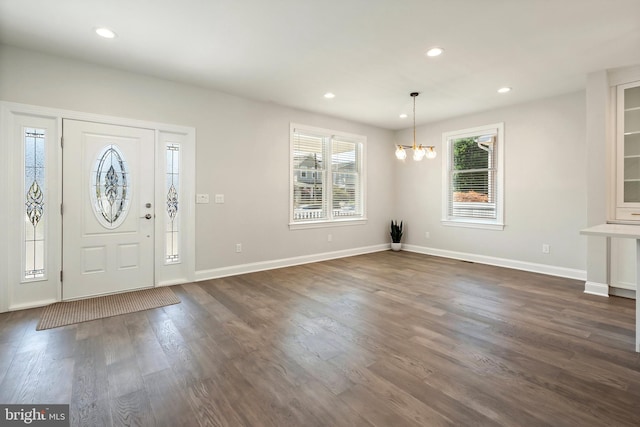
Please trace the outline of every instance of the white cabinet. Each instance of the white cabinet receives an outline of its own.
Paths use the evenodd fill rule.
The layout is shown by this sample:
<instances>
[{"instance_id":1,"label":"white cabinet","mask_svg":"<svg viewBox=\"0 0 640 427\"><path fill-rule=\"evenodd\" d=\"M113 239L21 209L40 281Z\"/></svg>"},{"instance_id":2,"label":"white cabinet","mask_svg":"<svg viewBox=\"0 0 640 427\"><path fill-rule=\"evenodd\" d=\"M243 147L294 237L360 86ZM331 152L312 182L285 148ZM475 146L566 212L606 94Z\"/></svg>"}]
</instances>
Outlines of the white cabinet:
<instances>
[{"instance_id":1,"label":"white cabinet","mask_svg":"<svg viewBox=\"0 0 640 427\"><path fill-rule=\"evenodd\" d=\"M616 191L615 222L633 223L640 226L640 81L623 84L616 86ZM612 293L627 296L633 295L626 293L620 294L616 289L631 291L636 291L636 246L635 241L628 239L611 238L610 255L610 284Z\"/></svg>"},{"instance_id":2,"label":"white cabinet","mask_svg":"<svg viewBox=\"0 0 640 427\"><path fill-rule=\"evenodd\" d=\"M625 221L640 221L640 81L617 86L616 136L617 145L616 154L617 163L616 214L616 220Z\"/></svg>"}]
</instances>

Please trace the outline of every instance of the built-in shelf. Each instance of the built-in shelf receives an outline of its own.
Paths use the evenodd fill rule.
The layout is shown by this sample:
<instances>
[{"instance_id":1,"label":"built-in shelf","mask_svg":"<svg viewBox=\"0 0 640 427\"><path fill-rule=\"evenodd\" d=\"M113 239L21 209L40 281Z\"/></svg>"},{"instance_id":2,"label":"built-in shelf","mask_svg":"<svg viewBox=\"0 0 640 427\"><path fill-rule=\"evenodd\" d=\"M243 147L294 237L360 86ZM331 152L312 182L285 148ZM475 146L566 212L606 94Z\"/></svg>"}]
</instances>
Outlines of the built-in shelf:
<instances>
[{"instance_id":1,"label":"built-in shelf","mask_svg":"<svg viewBox=\"0 0 640 427\"><path fill-rule=\"evenodd\" d=\"M616 203L614 220L631 220L640 222L640 215L631 215L630 212L640 212L640 81L617 85L616 132L616 175Z\"/></svg>"}]
</instances>

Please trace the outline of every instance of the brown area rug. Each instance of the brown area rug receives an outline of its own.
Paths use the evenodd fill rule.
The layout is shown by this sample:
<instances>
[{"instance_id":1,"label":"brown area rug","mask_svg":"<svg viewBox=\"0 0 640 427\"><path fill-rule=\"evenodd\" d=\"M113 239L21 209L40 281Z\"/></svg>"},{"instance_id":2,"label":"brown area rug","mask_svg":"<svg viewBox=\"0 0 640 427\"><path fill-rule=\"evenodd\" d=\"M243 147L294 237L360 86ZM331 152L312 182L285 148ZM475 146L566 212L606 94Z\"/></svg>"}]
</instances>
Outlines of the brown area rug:
<instances>
[{"instance_id":1,"label":"brown area rug","mask_svg":"<svg viewBox=\"0 0 640 427\"><path fill-rule=\"evenodd\" d=\"M55 303L46 307L37 326L36 330L42 330L114 316L124 314L180 303L180 299L167 287L154 288L80 300Z\"/></svg>"}]
</instances>

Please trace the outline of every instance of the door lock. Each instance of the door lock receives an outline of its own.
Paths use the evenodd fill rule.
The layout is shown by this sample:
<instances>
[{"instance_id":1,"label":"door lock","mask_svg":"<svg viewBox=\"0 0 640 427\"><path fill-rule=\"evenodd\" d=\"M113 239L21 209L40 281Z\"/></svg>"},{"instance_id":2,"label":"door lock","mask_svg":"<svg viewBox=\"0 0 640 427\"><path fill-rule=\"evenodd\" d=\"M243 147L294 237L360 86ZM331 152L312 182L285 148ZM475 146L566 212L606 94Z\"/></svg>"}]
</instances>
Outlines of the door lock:
<instances>
[{"instance_id":1,"label":"door lock","mask_svg":"<svg viewBox=\"0 0 640 427\"><path fill-rule=\"evenodd\" d=\"M149 213L144 216L140 218L148 219L148 220L152 218L152 215Z\"/></svg>"},{"instance_id":2,"label":"door lock","mask_svg":"<svg viewBox=\"0 0 640 427\"><path fill-rule=\"evenodd\" d=\"M147 208L151 208L152 206L152 204L150 203L146 203L145 206Z\"/></svg>"}]
</instances>

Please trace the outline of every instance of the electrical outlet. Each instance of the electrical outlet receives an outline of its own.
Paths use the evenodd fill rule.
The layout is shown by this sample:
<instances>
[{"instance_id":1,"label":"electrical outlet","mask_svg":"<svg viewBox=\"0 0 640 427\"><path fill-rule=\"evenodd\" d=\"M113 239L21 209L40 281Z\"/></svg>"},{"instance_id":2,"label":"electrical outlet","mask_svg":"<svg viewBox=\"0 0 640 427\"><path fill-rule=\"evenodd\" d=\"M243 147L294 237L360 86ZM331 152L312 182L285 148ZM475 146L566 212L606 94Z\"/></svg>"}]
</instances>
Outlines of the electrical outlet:
<instances>
[{"instance_id":1,"label":"electrical outlet","mask_svg":"<svg viewBox=\"0 0 640 427\"><path fill-rule=\"evenodd\" d=\"M430 232L426 231L428 232L425 232L425 238L428 239L430 238Z\"/></svg>"},{"instance_id":2,"label":"electrical outlet","mask_svg":"<svg viewBox=\"0 0 640 427\"><path fill-rule=\"evenodd\" d=\"M550 252L550 245L548 244L543 244L542 247L542 253L547 254L551 253Z\"/></svg>"},{"instance_id":3,"label":"electrical outlet","mask_svg":"<svg viewBox=\"0 0 640 427\"><path fill-rule=\"evenodd\" d=\"M241 253L242 251L242 245L241 243L237 243L236 246L236 253Z\"/></svg>"},{"instance_id":4,"label":"electrical outlet","mask_svg":"<svg viewBox=\"0 0 640 427\"><path fill-rule=\"evenodd\" d=\"M328 234L327 239L328 242L332 242L332 234Z\"/></svg>"}]
</instances>

